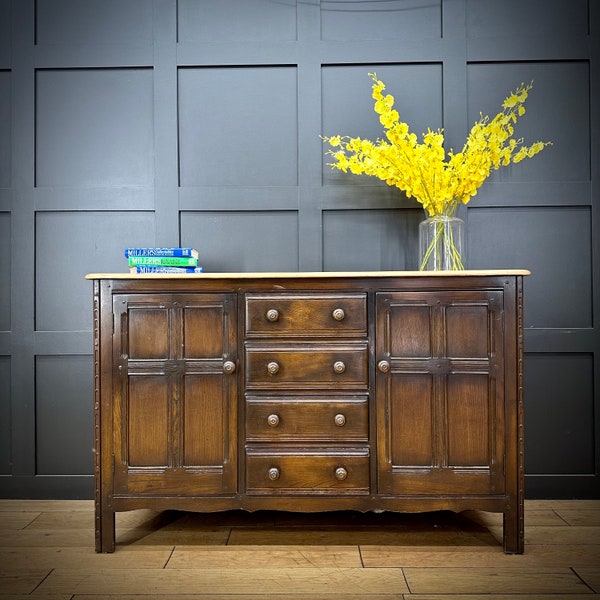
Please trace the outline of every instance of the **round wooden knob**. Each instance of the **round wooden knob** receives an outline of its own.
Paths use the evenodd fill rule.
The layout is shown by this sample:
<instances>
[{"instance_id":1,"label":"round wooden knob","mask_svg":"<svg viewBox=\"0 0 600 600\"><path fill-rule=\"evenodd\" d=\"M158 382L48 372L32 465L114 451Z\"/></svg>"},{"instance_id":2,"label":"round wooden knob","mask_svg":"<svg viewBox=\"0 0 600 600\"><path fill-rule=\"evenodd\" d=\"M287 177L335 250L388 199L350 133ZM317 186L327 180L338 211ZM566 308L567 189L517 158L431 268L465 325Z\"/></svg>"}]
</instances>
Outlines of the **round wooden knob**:
<instances>
[{"instance_id":1,"label":"round wooden knob","mask_svg":"<svg viewBox=\"0 0 600 600\"><path fill-rule=\"evenodd\" d=\"M277 321L279 318L279 311L276 309L269 309L266 314L266 317L268 321L273 322Z\"/></svg>"},{"instance_id":2,"label":"round wooden knob","mask_svg":"<svg viewBox=\"0 0 600 600\"><path fill-rule=\"evenodd\" d=\"M346 479L348 475L348 474L347 470L343 467L337 467L335 471L335 476L337 480L342 481Z\"/></svg>"},{"instance_id":3,"label":"round wooden knob","mask_svg":"<svg viewBox=\"0 0 600 600\"><path fill-rule=\"evenodd\" d=\"M274 361L267 363L267 372L271 375L273 375L279 372L280 367L278 363Z\"/></svg>"},{"instance_id":4,"label":"round wooden knob","mask_svg":"<svg viewBox=\"0 0 600 600\"><path fill-rule=\"evenodd\" d=\"M346 423L346 419L345 415L341 414L337 414L336 416L335 414L334 421L335 425L339 427L343 427Z\"/></svg>"},{"instance_id":5,"label":"round wooden knob","mask_svg":"<svg viewBox=\"0 0 600 600\"><path fill-rule=\"evenodd\" d=\"M333 368L334 372L340 374L345 372L346 368L344 362L340 361L336 361L333 366Z\"/></svg>"},{"instance_id":6,"label":"round wooden knob","mask_svg":"<svg viewBox=\"0 0 600 600\"><path fill-rule=\"evenodd\" d=\"M268 474L269 479L273 481L277 480L280 476L280 472L278 468L274 467L273 467L269 469Z\"/></svg>"},{"instance_id":7,"label":"round wooden knob","mask_svg":"<svg viewBox=\"0 0 600 600\"><path fill-rule=\"evenodd\" d=\"M267 417L267 422L270 427L276 427L279 425L280 421L280 417L276 414L272 414Z\"/></svg>"},{"instance_id":8,"label":"round wooden knob","mask_svg":"<svg viewBox=\"0 0 600 600\"><path fill-rule=\"evenodd\" d=\"M389 372L391 366L389 361L385 360L381 360L380 362L379 360L377 367L380 372L385 373Z\"/></svg>"},{"instance_id":9,"label":"round wooden knob","mask_svg":"<svg viewBox=\"0 0 600 600\"><path fill-rule=\"evenodd\" d=\"M332 314L333 318L337 321L342 321L345 317L345 313L343 309L341 308L337 308L333 310Z\"/></svg>"},{"instance_id":10,"label":"round wooden knob","mask_svg":"<svg viewBox=\"0 0 600 600\"><path fill-rule=\"evenodd\" d=\"M235 372L236 368L236 364L232 361L227 360L223 364L223 372L226 374L230 374Z\"/></svg>"}]
</instances>

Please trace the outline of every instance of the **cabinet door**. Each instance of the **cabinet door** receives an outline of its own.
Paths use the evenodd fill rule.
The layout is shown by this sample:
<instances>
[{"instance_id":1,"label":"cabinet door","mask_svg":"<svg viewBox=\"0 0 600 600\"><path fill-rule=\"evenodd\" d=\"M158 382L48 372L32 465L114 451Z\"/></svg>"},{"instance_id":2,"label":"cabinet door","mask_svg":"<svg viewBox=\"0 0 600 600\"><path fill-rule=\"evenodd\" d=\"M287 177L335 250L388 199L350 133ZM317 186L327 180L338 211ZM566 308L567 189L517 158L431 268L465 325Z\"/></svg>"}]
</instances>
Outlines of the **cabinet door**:
<instances>
[{"instance_id":1,"label":"cabinet door","mask_svg":"<svg viewBox=\"0 0 600 600\"><path fill-rule=\"evenodd\" d=\"M426 494L495 494L504 492L504 400L503 293L497 290L467 291L377 293L376 353L377 361L376 394L378 438L378 487L380 493L399 495Z\"/></svg>"},{"instance_id":2,"label":"cabinet door","mask_svg":"<svg viewBox=\"0 0 600 600\"><path fill-rule=\"evenodd\" d=\"M115 295L113 300L114 320L114 441L115 465L114 494L185 495L235 494L237 487L237 436L236 313L235 294L190 294L145 294Z\"/></svg>"}]
</instances>

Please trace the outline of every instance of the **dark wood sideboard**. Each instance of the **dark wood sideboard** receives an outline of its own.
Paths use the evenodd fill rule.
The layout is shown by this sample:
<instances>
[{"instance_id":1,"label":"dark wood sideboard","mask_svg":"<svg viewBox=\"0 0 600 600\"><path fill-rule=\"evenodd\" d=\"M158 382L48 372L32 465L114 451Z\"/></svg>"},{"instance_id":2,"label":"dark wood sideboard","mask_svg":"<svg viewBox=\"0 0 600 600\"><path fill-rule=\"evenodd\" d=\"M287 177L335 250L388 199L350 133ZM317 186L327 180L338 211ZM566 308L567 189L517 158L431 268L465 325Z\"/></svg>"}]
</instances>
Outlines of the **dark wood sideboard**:
<instances>
[{"instance_id":1,"label":"dark wood sideboard","mask_svg":"<svg viewBox=\"0 0 600 600\"><path fill-rule=\"evenodd\" d=\"M193 275L92 274L94 306L94 400L96 552L115 551L115 512L144 508L210 512L233 509L311 512L338 510L411 512L474 509L503 513L503 546L506 553L523 553L523 536L523 277L530 273L524 270L434 273L408 272L307 273L212 273Z\"/></svg>"}]
</instances>

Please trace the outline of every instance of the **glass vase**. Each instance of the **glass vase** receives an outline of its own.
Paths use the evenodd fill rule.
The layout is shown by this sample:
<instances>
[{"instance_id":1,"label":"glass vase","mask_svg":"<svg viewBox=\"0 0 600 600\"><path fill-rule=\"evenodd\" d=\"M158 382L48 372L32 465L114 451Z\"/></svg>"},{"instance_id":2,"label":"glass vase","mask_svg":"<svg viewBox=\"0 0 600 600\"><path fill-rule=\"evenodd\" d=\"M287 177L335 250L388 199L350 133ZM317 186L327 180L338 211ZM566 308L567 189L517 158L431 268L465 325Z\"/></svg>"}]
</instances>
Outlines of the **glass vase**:
<instances>
[{"instance_id":1,"label":"glass vase","mask_svg":"<svg viewBox=\"0 0 600 600\"><path fill-rule=\"evenodd\" d=\"M460 218L444 215L436 215L421 222L419 226L419 247L420 271L439 271L464 270L464 221Z\"/></svg>"}]
</instances>

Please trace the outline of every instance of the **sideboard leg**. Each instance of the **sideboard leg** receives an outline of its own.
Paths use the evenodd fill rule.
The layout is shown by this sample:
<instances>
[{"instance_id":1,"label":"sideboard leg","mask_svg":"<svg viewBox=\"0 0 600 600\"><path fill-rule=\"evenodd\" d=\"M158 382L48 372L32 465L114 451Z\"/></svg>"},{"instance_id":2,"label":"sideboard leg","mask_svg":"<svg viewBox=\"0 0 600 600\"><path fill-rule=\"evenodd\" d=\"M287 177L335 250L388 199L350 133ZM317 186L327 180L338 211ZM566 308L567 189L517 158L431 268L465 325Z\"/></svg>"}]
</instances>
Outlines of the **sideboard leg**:
<instances>
[{"instance_id":1,"label":"sideboard leg","mask_svg":"<svg viewBox=\"0 0 600 600\"><path fill-rule=\"evenodd\" d=\"M95 546L95 551L98 553L112 553L115 549L115 512L108 510L103 510L98 505L96 509Z\"/></svg>"},{"instance_id":2,"label":"sideboard leg","mask_svg":"<svg viewBox=\"0 0 600 600\"><path fill-rule=\"evenodd\" d=\"M503 514L503 542L504 552L508 554L523 554L524 550L524 529L523 506L522 502L518 504Z\"/></svg>"}]
</instances>

